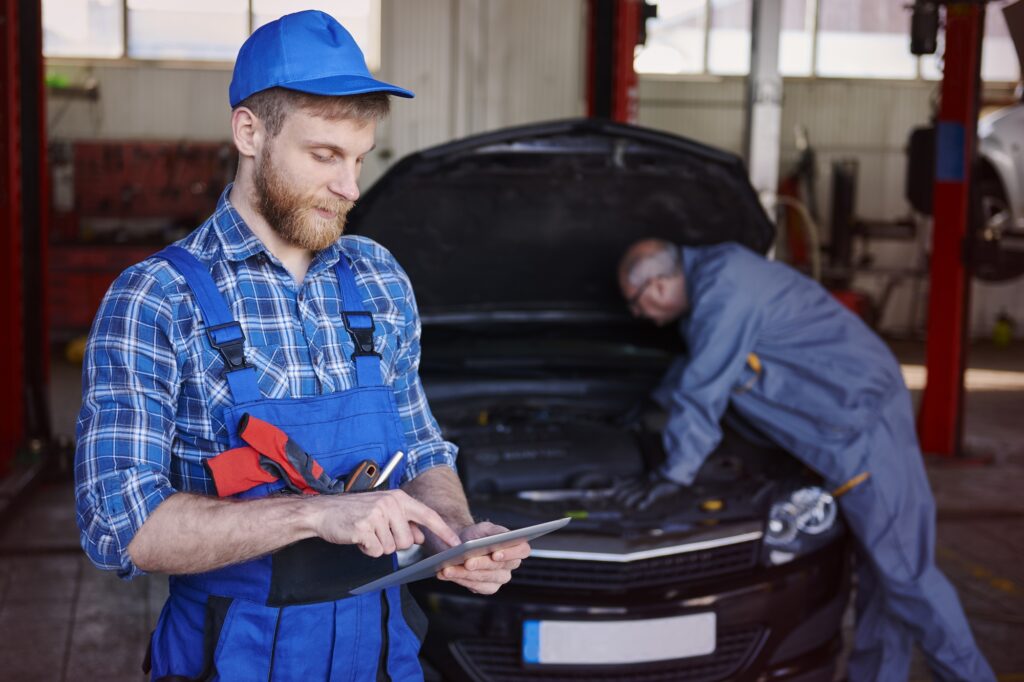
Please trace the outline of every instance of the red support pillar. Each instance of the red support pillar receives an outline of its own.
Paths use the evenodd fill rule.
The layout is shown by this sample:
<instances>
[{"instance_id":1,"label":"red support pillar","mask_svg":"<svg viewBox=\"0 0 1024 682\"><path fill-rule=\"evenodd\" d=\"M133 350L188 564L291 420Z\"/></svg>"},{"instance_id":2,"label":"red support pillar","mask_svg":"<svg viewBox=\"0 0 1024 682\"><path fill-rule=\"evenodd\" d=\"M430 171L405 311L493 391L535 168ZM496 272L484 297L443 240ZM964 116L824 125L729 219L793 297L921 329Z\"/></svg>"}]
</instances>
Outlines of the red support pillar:
<instances>
[{"instance_id":1,"label":"red support pillar","mask_svg":"<svg viewBox=\"0 0 1024 682\"><path fill-rule=\"evenodd\" d=\"M927 381L917 422L922 451L949 458L960 454L963 412L963 383L967 345L970 275L966 264L965 249L969 235L970 205L970 177L975 154L984 12L984 4L963 2L946 5L946 37L941 100L936 131L936 168L933 198L933 227L927 336Z\"/></svg>"},{"instance_id":2,"label":"red support pillar","mask_svg":"<svg viewBox=\"0 0 1024 682\"><path fill-rule=\"evenodd\" d=\"M619 0L616 5L616 25L614 71L614 81L615 85L612 101L612 120L627 123L635 123L637 119L638 79L634 65L634 54L640 29L642 0Z\"/></svg>"},{"instance_id":3,"label":"red support pillar","mask_svg":"<svg viewBox=\"0 0 1024 682\"><path fill-rule=\"evenodd\" d=\"M643 24L647 18L653 16L654 6L648 6L644 0L590 0L588 7L588 67L587 90L588 116L609 119L618 122L635 123L637 115L637 93L638 79L634 67L634 50L644 37Z\"/></svg>"},{"instance_id":4,"label":"red support pillar","mask_svg":"<svg viewBox=\"0 0 1024 682\"><path fill-rule=\"evenodd\" d=\"M22 178L20 62L19 35L19 0L0 0L0 292L0 323L3 329L0 333L0 450L0 476L9 470L16 450L24 440L25 415L23 390L25 385L23 332L24 326L24 303L22 257Z\"/></svg>"},{"instance_id":5,"label":"red support pillar","mask_svg":"<svg viewBox=\"0 0 1024 682\"><path fill-rule=\"evenodd\" d=\"M50 176L48 161L45 73L43 53L42 6L40 0L20 4L19 26L21 88L22 206L22 250L24 337L25 412L25 437L44 446L52 440L49 407L49 363L50 359L48 293L48 257L50 214Z\"/></svg>"}]
</instances>

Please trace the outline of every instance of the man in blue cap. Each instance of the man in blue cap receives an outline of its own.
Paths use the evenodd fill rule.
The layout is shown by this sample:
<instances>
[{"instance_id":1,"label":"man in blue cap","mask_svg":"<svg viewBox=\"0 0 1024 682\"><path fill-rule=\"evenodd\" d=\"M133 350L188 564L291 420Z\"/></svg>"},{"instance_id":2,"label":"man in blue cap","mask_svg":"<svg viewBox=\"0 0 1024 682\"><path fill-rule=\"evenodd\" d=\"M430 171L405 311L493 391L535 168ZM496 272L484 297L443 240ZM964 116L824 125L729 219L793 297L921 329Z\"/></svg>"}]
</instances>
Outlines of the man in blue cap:
<instances>
[{"instance_id":1,"label":"man in blue cap","mask_svg":"<svg viewBox=\"0 0 1024 682\"><path fill-rule=\"evenodd\" d=\"M128 579L152 570L170 574L170 594L151 640L149 661L154 679L297 679L422 680L418 657L424 616L398 587L352 597L350 590L395 569L394 552L423 542L429 551L500 532L502 527L473 521L454 467L455 447L444 440L425 400L418 376L420 325L411 284L389 252L369 239L342 236L346 216L359 194L357 182L363 158L373 150L376 125L389 111L389 95L413 97L410 91L373 79L353 38L339 23L320 11L287 15L258 29L240 49L230 88L231 125L240 160L235 182L224 191L212 216L188 237L123 273L107 292L91 330L83 371L84 393L77 434L76 473L77 515L83 546L93 562ZM246 439L247 424L270 423L315 460L332 480L399 461L386 484L372 491L334 495L279 495L287 482L258 467L245 491L232 498L218 498L210 459L222 451L242 452L259 444ZM494 593L530 551L521 543L446 569L437 576L480 593Z\"/></svg>"},{"instance_id":2,"label":"man in blue cap","mask_svg":"<svg viewBox=\"0 0 1024 682\"><path fill-rule=\"evenodd\" d=\"M690 248L648 238L631 246L620 261L619 284L633 314L661 325L677 322L688 353L670 372L653 396L669 414L663 437L667 462L647 477L620 485L616 497L625 504L647 509L692 483L703 462L721 440L720 420L729 404L753 426L819 473L836 496L859 549L856 635L847 675L854 682L906 682L912 645L916 639L937 679L970 682L994 681L994 674L975 643L954 589L934 563L935 507L916 438L910 397L897 362L880 338L810 278L733 243Z\"/></svg>"}]
</instances>

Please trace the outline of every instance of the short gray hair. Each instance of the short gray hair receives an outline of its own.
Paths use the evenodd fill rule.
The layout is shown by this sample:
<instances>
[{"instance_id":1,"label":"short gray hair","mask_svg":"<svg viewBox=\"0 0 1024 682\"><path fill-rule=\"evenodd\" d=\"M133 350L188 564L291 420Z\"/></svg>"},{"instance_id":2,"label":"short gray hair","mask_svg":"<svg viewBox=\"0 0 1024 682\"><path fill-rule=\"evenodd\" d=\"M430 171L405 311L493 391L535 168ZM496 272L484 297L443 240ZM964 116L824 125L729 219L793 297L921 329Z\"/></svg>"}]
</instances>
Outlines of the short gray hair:
<instances>
[{"instance_id":1,"label":"short gray hair","mask_svg":"<svg viewBox=\"0 0 1024 682\"><path fill-rule=\"evenodd\" d=\"M642 256L628 266L627 282L636 289L648 281L658 277L672 277L682 273L681 255L679 248L675 245L668 242L661 242L657 245L657 249Z\"/></svg>"}]
</instances>

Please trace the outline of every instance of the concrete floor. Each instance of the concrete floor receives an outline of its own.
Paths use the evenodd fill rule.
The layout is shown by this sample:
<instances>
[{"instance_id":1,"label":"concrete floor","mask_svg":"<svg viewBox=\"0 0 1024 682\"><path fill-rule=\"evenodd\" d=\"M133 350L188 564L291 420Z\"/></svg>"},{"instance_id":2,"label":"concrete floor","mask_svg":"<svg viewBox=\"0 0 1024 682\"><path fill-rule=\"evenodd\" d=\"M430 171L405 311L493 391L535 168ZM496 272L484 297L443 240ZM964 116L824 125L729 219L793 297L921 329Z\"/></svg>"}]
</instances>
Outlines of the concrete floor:
<instances>
[{"instance_id":1,"label":"concrete floor","mask_svg":"<svg viewBox=\"0 0 1024 682\"><path fill-rule=\"evenodd\" d=\"M58 478L42 484L0 533L0 680L143 680L140 667L148 636L166 594L165 580L156 576L125 583L92 567L79 549L70 480ZM937 558L941 567L956 585L981 647L1003 682L1024 681L1024 527L1024 383L1024 344L1001 350L981 344L971 350L965 428L967 449L991 459L991 463L975 467L928 458L928 470L939 506ZM71 438L79 401L79 368L55 357L53 369L52 408L55 434ZM920 384L923 347L919 344L895 344L912 389ZM918 656L910 679L928 680L927 672Z\"/></svg>"}]
</instances>

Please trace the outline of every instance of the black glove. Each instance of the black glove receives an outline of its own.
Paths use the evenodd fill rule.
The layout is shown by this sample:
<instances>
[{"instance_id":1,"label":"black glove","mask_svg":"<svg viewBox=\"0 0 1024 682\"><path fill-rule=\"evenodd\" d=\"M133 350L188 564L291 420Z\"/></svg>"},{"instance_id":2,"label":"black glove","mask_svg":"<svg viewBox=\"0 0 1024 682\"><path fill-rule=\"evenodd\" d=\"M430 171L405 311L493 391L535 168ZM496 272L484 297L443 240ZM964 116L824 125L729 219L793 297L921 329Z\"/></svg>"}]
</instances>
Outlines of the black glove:
<instances>
[{"instance_id":1,"label":"black glove","mask_svg":"<svg viewBox=\"0 0 1024 682\"><path fill-rule=\"evenodd\" d=\"M664 499L677 494L682 490L684 486L665 477L656 470L647 474L624 480L613 487L612 498L618 503L628 508L640 511L645 511Z\"/></svg>"}]
</instances>

